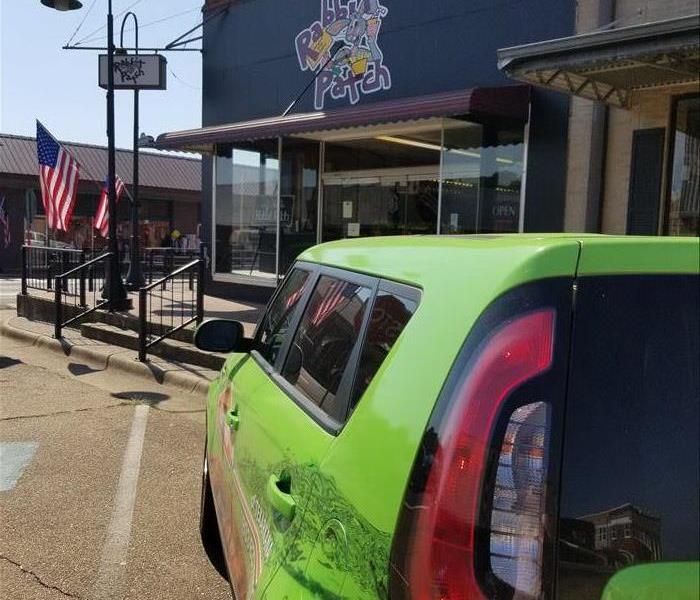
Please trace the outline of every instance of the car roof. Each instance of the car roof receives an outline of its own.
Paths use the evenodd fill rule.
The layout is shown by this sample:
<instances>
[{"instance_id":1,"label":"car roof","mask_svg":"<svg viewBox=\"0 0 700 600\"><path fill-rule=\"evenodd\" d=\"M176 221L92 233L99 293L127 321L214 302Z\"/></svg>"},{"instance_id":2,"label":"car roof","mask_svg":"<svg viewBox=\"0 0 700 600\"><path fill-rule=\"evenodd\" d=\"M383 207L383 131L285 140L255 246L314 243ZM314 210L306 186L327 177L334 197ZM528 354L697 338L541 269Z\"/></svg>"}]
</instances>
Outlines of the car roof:
<instances>
[{"instance_id":1,"label":"car roof","mask_svg":"<svg viewBox=\"0 0 700 600\"><path fill-rule=\"evenodd\" d=\"M324 264L407 283L423 288L449 289L452 295L461 287L473 288L474 278L485 283L485 279L513 279L521 282L555 276L636 273L698 273L700 266L700 240L696 238L625 236L613 236L594 234L525 234L438 236L401 236L348 239L321 244L302 253L300 260ZM471 285L459 286L466 279L471 280Z\"/></svg>"}]
</instances>

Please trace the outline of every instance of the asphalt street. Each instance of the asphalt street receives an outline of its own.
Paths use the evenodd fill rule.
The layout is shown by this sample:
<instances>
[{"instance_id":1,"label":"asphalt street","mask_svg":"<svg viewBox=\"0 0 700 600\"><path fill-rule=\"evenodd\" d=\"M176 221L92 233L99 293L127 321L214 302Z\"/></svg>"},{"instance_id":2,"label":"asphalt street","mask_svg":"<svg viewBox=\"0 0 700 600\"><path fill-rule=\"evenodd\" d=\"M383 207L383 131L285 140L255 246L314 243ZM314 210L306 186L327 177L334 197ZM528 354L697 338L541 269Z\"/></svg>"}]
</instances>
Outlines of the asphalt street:
<instances>
[{"instance_id":1,"label":"asphalt street","mask_svg":"<svg viewBox=\"0 0 700 600\"><path fill-rule=\"evenodd\" d=\"M209 563L199 541L198 520L204 421L203 398L126 374L105 371L75 359L0 337L0 597L4 600L63 599L230 599L229 587ZM8 303L9 280L3 280L1 301ZM6 310L0 312L2 320L11 314Z\"/></svg>"}]
</instances>

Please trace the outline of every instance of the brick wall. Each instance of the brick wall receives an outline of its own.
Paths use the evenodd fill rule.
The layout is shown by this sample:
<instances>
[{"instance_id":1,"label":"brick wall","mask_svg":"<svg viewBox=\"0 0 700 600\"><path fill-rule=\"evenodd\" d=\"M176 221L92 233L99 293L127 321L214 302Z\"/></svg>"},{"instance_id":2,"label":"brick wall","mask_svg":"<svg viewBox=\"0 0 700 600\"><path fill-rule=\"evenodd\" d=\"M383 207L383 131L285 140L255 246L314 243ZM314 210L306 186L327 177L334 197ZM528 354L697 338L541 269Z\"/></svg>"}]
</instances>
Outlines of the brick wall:
<instances>
[{"instance_id":1,"label":"brick wall","mask_svg":"<svg viewBox=\"0 0 700 600\"><path fill-rule=\"evenodd\" d=\"M618 26L632 25L641 23L658 21L677 17L686 16L698 13L699 9L697 0L616 0L616 19L618 22Z\"/></svg>"},{"instance_id":2,"label":"brick wall","mask_svg":"<svg viewBox=\"0 0 700 600\"><path fill-rule=\"evenodd\" d=\"M668 131L671 105L673 96L697 90L697 86L674 86L660 90L650 90L634 94L630 110L612 107L608 108L605 161L604 165L596 164L600 157L593 151L594 103L583 99L573 99L570 110L565 231L585 231L587 205L592 177L592 169L603 168L603 188L600 220L602 233L625 233L626 225L632 138L634 129L663 127L667 129L666 152L668 152ZM697 0L613 0L615 26L619 27L689 15L699 12ZM577 29L579 33L592 30L610 21L602 13L604 0L577 0ZM664 172L663 191L666 186Z\"/></svg>"}]
</instances>

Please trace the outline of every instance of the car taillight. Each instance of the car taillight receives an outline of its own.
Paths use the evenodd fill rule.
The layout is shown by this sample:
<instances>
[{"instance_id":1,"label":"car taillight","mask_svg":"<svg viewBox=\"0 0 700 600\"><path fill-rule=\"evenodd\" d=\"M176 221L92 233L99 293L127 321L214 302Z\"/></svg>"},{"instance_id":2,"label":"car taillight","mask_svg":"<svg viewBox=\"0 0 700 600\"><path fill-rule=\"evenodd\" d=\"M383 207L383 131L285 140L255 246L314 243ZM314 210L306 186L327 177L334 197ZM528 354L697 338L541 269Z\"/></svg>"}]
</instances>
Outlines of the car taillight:
<instances>
[{"instance_id":1,"label":"car taillight","mask_svg":"<svg viewBox=\"0 0 700 600\"><path fill-rule=\"evenodd\" d=\"M477 600L485 597L479 582L475 561L476 529L480 514L482 484L489 458L491 436L502 405L515 389L550 368L553 358L555 310L543 309L514 318L495 332L468 362L452 392L446 409L432 422L425 434L421 453L416 461L397 526L397 535L392 549L390 582L392 600ZM541 521L525 518L517 522L522 498L513 480L524 482L532 498L542 497L544 429L532 430L521 422L535 413L538 426L546 423L546 408L539 407L541 401L515 411L506 430L501 456L507 463L498 473L492 514L491 571L506 583L526 581L529 590L540 583L539 573L528 571L541 555L541 532L533 531ZM538 501L531 500L534 512L522 513L529 515L542 508ZM514 456L515 440L519 441L524 440ZM522 509L529 511L532 507L525 502Z\"/></svg>"}]
</instances>

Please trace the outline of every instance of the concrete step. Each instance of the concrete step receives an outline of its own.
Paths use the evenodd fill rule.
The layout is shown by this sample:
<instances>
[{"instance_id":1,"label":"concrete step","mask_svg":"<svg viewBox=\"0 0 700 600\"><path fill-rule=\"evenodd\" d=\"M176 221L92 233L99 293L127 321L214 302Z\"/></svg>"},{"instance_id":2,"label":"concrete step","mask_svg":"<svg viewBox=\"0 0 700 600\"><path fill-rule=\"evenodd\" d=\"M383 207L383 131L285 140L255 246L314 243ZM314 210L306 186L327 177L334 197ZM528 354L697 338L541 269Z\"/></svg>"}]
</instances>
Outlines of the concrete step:
<instances>
[{"instance_id":1,"label":"concrete step","mask_svg":"<svg viewBox=\"0 0 700 600\"><path fill-rule=\"evenodd\" d=\"M226 354L207 352L198 349L189 343L172 339L166 339L148 349L148 353L181 363L199 366L217 371L221 369L226 359ZM100 341L109 344L131 349L138 353L139 341L137 332L106 323L85 323L80 326L81 335L86 338Z\"/></svg>"},{"instance_id":2,"label":"concrete step","mask_svg":"<svg viewBox=\"0 0 700 600\"><path fill-rule=\"evenodd\" d=\"M33 296L23 296L21 294L17 296L17 315L31 320L51 323L54 321L55 309L54 301L48 298ZM84 323L102 323L122 329L127 329L135 332L139 331L139 319L134 315L126 313L110 313L102 310L98 310L84 317ZM194 323L192 325L175 333L172 339L187 343L193 343L194 333ZM70 306L63 306L63 315L65 319L76 316L85 310ZM159 336L167 331L168 327L157 322L150 322L150 330Z\"/></svg>"}]
</instances>

